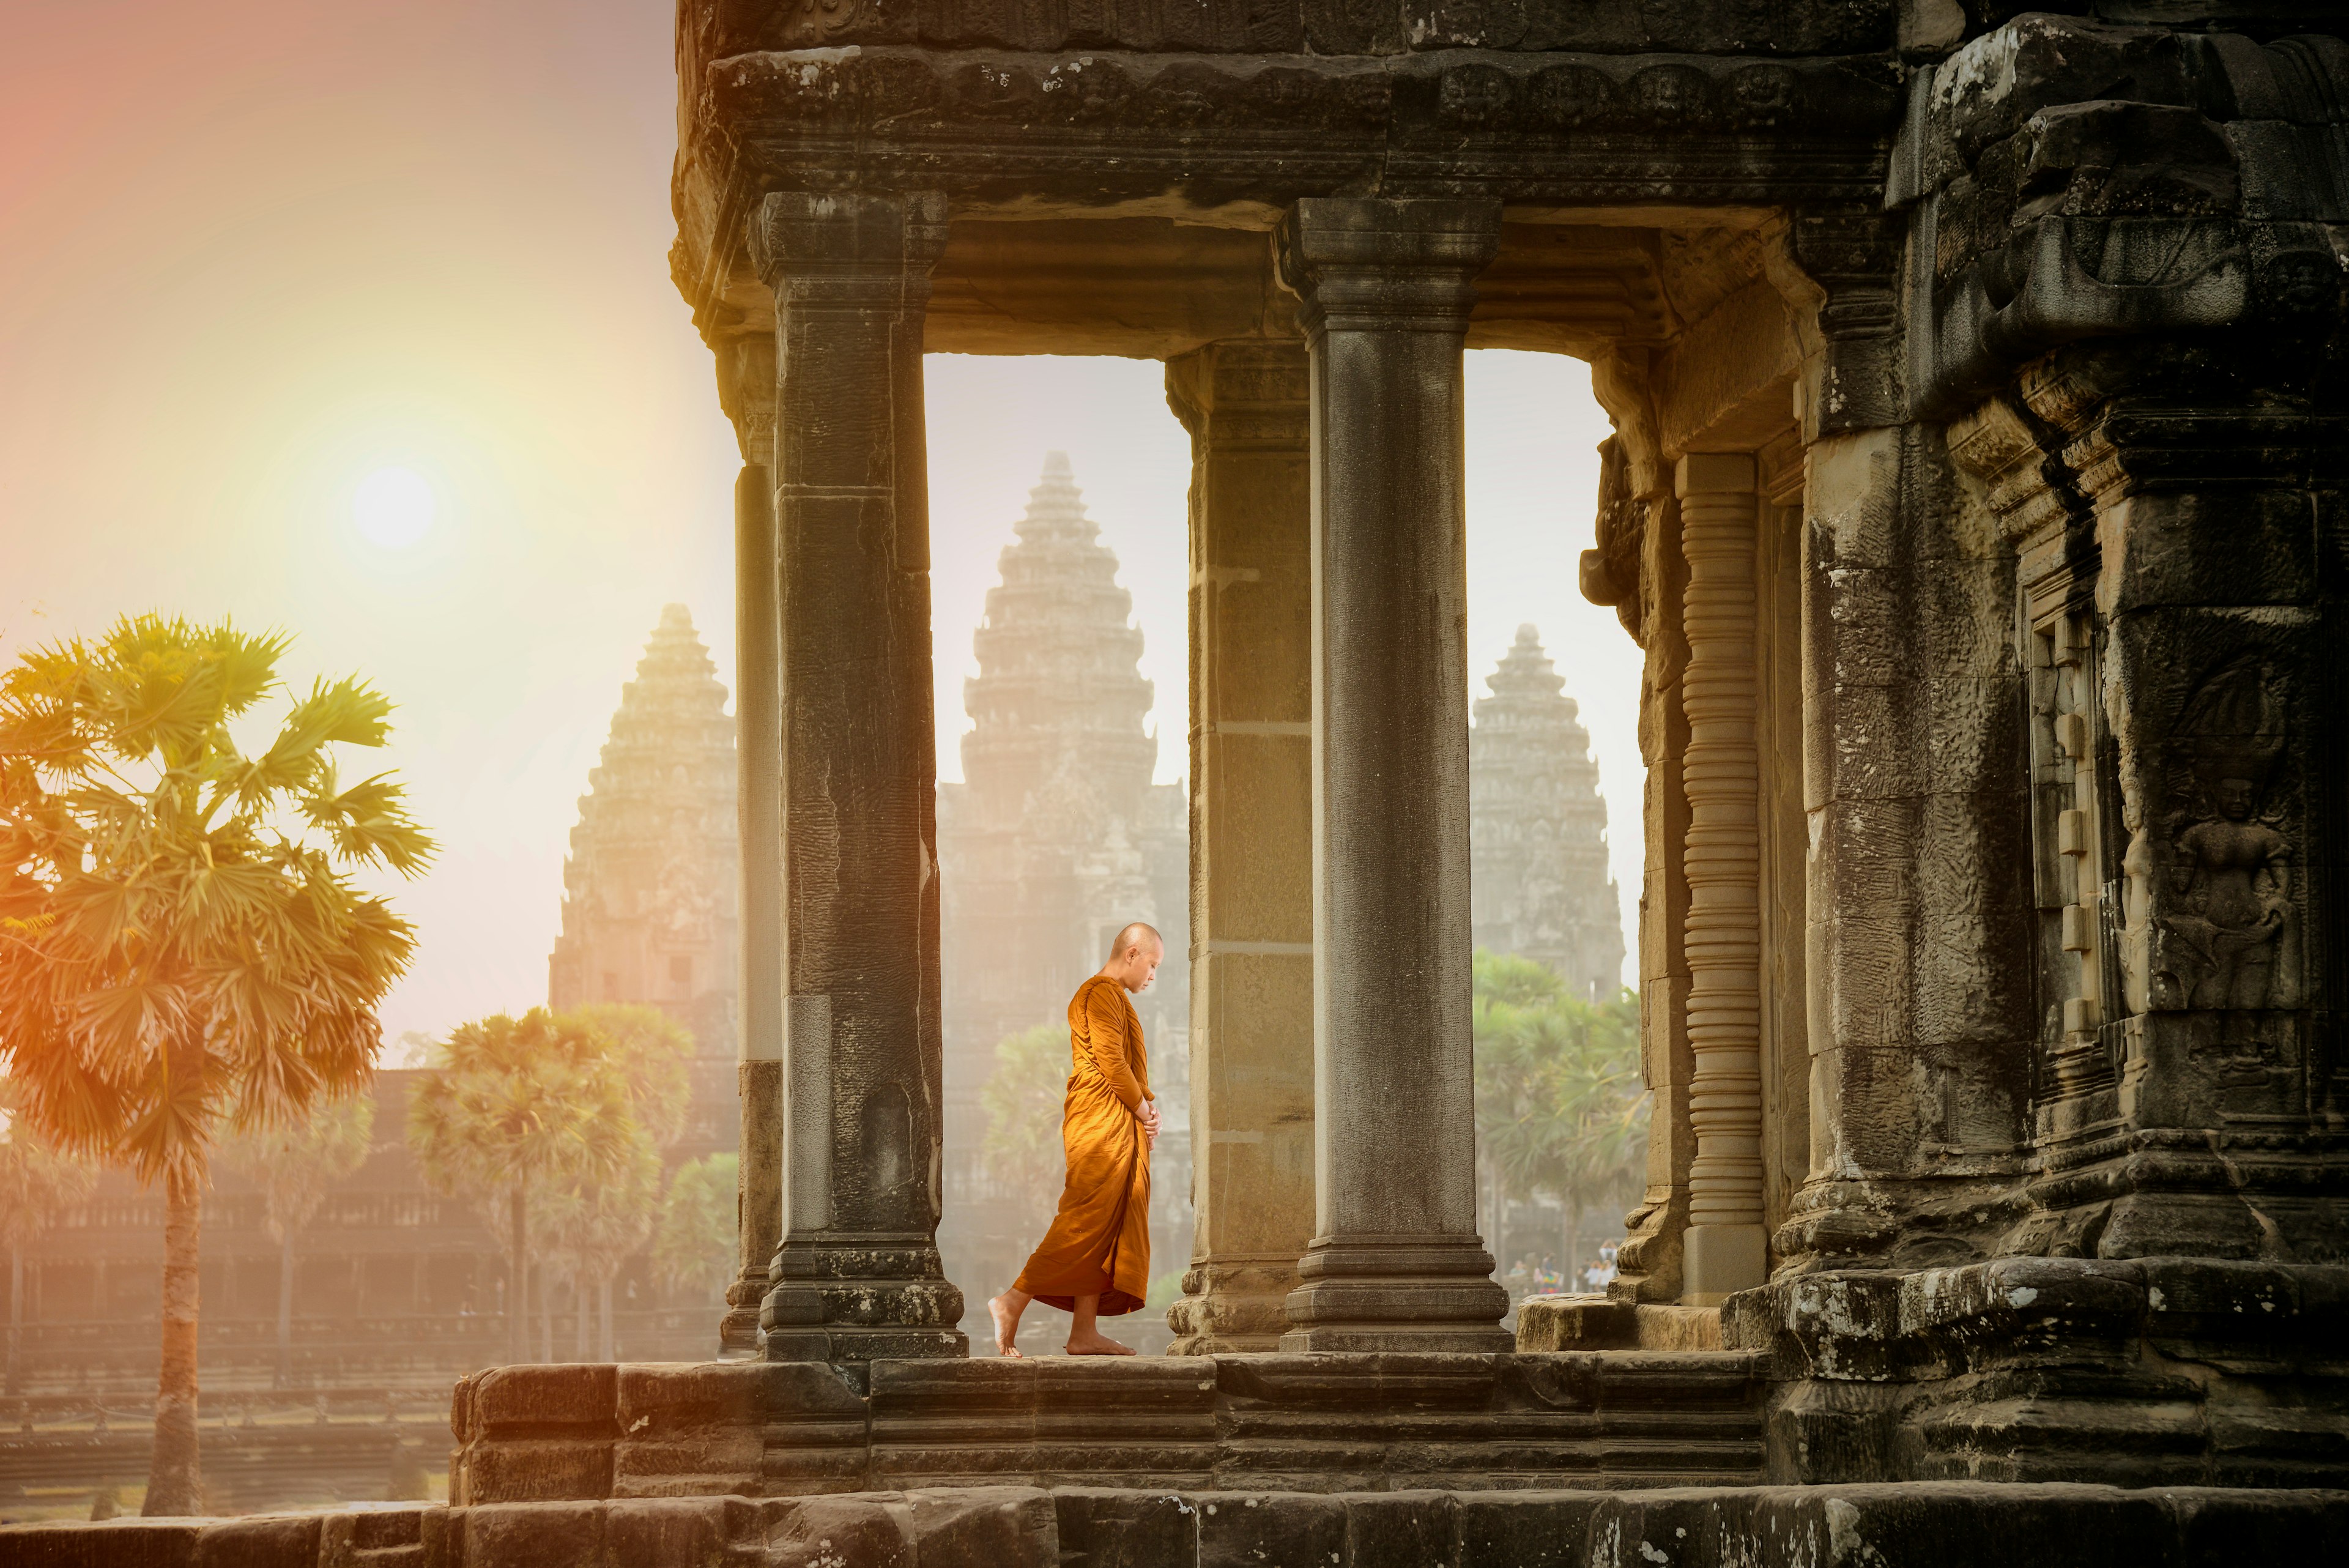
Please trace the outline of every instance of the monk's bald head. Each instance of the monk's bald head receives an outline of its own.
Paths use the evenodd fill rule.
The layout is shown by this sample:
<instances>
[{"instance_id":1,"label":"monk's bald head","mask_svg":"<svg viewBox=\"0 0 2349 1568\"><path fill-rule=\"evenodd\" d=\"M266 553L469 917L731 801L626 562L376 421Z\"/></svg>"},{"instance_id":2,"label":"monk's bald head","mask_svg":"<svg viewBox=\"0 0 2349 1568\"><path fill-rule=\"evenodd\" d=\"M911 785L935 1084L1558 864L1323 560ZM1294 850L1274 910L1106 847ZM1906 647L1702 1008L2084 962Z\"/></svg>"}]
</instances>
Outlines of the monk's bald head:
<instances>
[{"instance_id":1,"label":"monk's bald head","mask_svg":"<svg viewBox=\"0 0 2349 1568\"><path fill-rule=\"evenodd\" d=\"M1128 991L1138 993L1153 984L1158 966L1164 955L1164 944L1159 933L1147 923L1134 922L1124 926L1115 937L1107 961L1100 973L1115 980Z\"/></svg>"},{"instance_id":2,"label":"monk's bald head","mask_svg":"<svg viewBox=\"0 0 2349 1568\"><path fill-rule=\"evenodd\" d=\"M1123 959L1138 950L1153 950L1164 953L1164 942L1160 933L1149 924L1138 921L1127 924L1118 932L1112 944L1109 957L1112 961Z\"/></svg>"}]
</instances>

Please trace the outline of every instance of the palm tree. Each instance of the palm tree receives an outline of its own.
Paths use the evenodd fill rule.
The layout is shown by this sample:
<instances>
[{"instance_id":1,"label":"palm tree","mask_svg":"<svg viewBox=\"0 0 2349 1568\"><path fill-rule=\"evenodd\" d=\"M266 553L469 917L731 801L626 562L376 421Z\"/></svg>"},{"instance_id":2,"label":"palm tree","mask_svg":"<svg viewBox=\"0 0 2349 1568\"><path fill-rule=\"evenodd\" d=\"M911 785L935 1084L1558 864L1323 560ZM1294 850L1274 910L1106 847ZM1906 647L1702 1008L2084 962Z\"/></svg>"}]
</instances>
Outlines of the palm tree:
<instances>
[{"instance_id":1,"label":"palm tree","mask_svg":"<svg viewBox=\"0 0 2349 1568\"><path fill-rule=\"evenodd\" d=\"M589 1025L603 1036L605 1057L626 1090L635 1130L631 1147L611 1179L578 1181L548 1193L537 1207L543 1222L535 1225L557 1275L570 1282L579 1304L575 1343L580 1360L588 1351L587 1291L593 1286L602 1324L601 1359L613 1360L615 1334L611 1314L614 1282L620 1268L650 1237L660 1186L659 1151L673 1144L685 1128L691 1087L689 1065L697 1049L693 1033L657 1008L639 1004L599 1003L571 1010L564 1018ZM542 1291L542 1318L549 1305ZM551 1324L546 1335L551 1357Z\"/></svg>"},{"instance_id":2,"label":"palm tree","mask_svg":"<svg viewBox=\"0 0 2349 1568\"><path fill-rule=\"evenodd\" d=\"M1061 1135L1063 1105L1071 1065L1069 1031L1065 1025L1042 1024L1000 1040L994 1048L995 1067L981 1090L981 1102L989 1119L982 1147L985 1168L991 1180L1018 1199L1028 1211L1049 1210L1059 1196L1065 1179L1065 1158Z\"/></svg>"},{"instance_id":3,"label":"palm tree","mask_svg":"<svg viewBox=\"0 0 2349 1568\"><path fill-rule=\"evenodd\" d=\"M420 872L432 851L388 773L344 785L334 749L386 743L389 702L357 680L316 683L289 709L265 750L247 756L233 734L281 685L275 669L289 639L150 617L123 619L95 643L75 639L34 650L0 681L0 1064L17 1081L20 1115L67 1153L105 1158L164 1189L167 1212L156 1429L145 1513L184 1513L201 1504L196 1337L202 1199L217 1129L283 1126L366 1082L382 1042L375 1008L413 953L412 928L349 878L357 869Z\"/></svg>"},{"instance_id":4,"label":"palm tree","mask_svg":"<svg viewBox=\"0 0 2349 1568\"><path fill-rule=\"evenodd\" d=\"M1480 952L1475 957L1475 1044L1479 1146L1492 1198L1496 1244L1502 1202L1508 1194L1552 1196L1564 1212L1564 1267L1570 1272L1578 1254L1581 1217L1588 1209L1633 1200L1644 1167L1648 1104L1640 1072L1637 1000L1630 992L1610 1002L1589 1002L1568 994L1556 975L1532 960Z\"/></svg>"},{"instance_id":5,"label":"palm tree","mask_svg":"<svg viewBox=\"0 0 2349 1568\"><path fill-rule=\"evenodd\" d=\"M5 1375L0 1388L12 1397L21 1392L19 1338L22 1320L25 1252L67 1210L87 1195L97 1173L88 1164L60 1155L33 1127L9 1112L13 1100L9 1081L0 1078L0 1244L6 1246L10 1259L9 1299Z\"/></svg>"},{"instance_id":6,"label":"palm tree","mask_svg":"<svg viewBox=\"0 0 2349 1568\"><path fill-rule=\"evenodd\" d=\"M638 1003L593 1003L573 1009L564 1015L599 1031L605 1037L605 1051L626 1090L636 1120L657 1148L668 1148L684 1130L691 1089L689 1064L698 1051L693 1033L657 1008Z\"/></svg>"},{"instance_id":7,"label":"palm tree","mask_svg":"<svg viewBox=\"0 0 2349 1568\"><path fill-rule=\"evenodd\" d=\"M570 1283L578 1305L574 1345L576 1360L588 1360L590 1330L589 1289L593 1286L602 1325L598 1360L615 1360L616 1337L612 1316L613 1284L619 1269L651 1238L658 1208L661 1169L659 1156L641 1127L633 1130L628 1148L615 1174L602 1180L567 1185L544 1195L536 1205L532 1227L558 1277Z\"/></svg>"},{"instance_id":8,"label":"palm tree","mask_svg":"<svg viewBox=\"0 0 2349 1568\"><path fill-rule=\"evenodd\" d=\"M739 1231L739 1156L721 1151L685 1164L670 1178L653 1245L653 1262L664 1284L673 1290L691 1290L714 1300L734 1275Z\"/></svg>"},{"instance_id":9,"label":"palm tree","mask_svg":"<svg viewBox=\"0 0 2349 1568\"><path fill-rule=\"evenodd\" d=\"M253 1131L233 1138L221 1149L223 1161L255 1181L263 1189L266 1231L281 1248L274 1386L283 1388L291 1381L291 1332L295 1274L294 1237L316 1214L334 1183L357 1170L372 1151L374 1102L370 1096L356 1096L327 1104L304 1123Z\"/></svg>"},{"instance_id":10,"label":"palm tree","mask_svg":"<svg viewBox=\"0 0 2349 1568\"><path fill-rule=\"evenodd\" d=\"M517 1364L530 1359L526 1323L532 1197L565 1185L610 1179L622 1170L641 1134L634 1117L626 1078L615 1064L608 1036L586 1020L534 1008L519 1020L502 1014L459 1026L435 1051L434 1068L410 1097L409 1139L428 1180L442 1192L502 1199L509 1241L509 1357Z\"/></svg>"}]
</instances>

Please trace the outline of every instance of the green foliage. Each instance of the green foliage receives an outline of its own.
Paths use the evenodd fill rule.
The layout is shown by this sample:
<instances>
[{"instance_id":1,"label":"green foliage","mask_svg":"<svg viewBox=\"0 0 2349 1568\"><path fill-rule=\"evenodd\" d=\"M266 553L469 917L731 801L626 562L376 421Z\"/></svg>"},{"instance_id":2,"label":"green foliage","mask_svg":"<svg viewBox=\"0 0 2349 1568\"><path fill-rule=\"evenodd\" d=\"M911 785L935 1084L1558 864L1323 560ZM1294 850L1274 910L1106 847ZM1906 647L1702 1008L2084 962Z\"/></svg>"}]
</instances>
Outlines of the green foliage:
<instances>
[{"instance_id":1,"label":"green foliage","mask_svg":"<svg viewBox=\"0 0 2349 1568\"><path fill-rule=\"evenodd\" d=\"M303 1121L282 1127L252 1129L232 1137L221 1148L222 1162L256 1182L264 1193L266 1228L273 1241L280 1242L309 1222L335 1182L355 1173L371 1154L375 1106L370 1096L356 1095L321 1104Z\"/></svg>"},{"instance_id":2,"label":"green foliage","mask_svg":"<svg viewBox=\"0 0 2349 1568\"><path fill-rule=\"evenodd\" d=\"M458 1026L435 1050L430 1071L410 1096L408 1137L427 1180L443 1192L485 1199L519 1191L526 1197L564 1185L597 1181L616 1176L630 1162L644 1134L636 1120L627 1078L612 1057L610 1036L578 1016L533 1009L519 1020L502 1014Z\"/></svg>"},{"instance_id":3,"label":"green foliage","mask_svg":"<svg viewBox=\"0 0 2349 1568\"><path fill-rule=\"evenodd\" d=\"M1649 1102L1640 1075L1638 998L1627 991L1613 1002L1591 1002L1569 996L1554 972L1530 960L1480 951L1475 958L1475 1054L1479 1140L1509 1196L1549 1196L1571 1211L1627 1206L1636 1199L1643 1178Z\"/></svg>"},{"instance_id":4,"label":"green foliage","mask_svg":"<svg viewBox=\"0 0 2349 1568\"><path fill-rule=\"evenodd\" d=\"M1049 1212L1056 1203L1065 1181L1066 1161L1061 1131L1071 1065L1071 1038L1066 1025L1044 1024L1005 1038L994 1047L995 1066L980 1094L989 1121L982 1147L984 1168L991 1182L1027 1210Z\"/></svg>"},{"instance_id":5,"label":"green foliage","mask_svg":"<svg viewBox=\"0 0 2349 1568\"><path fill-rule=\"evenodd\" d=\"M599 1179L585 1179L558 1187L539 1196L532 1211L532 1242L559 1277L583 1288L610 1278L652 1235L660 1193L661 1159L641 1126L635 1128L623 1159L615 1170Z\"/></svg>"},{"instance_id":6,"label":"green foliage","mask_svg":"<svg viewBox=\"0 0 2349 1568\"><path fill-rule=\"evenodd\" d=\"M689 1064L698 1049L693 1033L659 1009L643 1004L594 1003L571 1010L564 1017L585 1023L607 1037L606 1054L624 1080L636 1120L657 1147L667 1147L683 1131L690 1093Z\"/></svg>"},{"instance_id":7,"label":"green foliage","mask_svg":"<svg viewBox=\"0 0 2349 1568\"><path fill-rule=\"evenodd\" d=\"M665 1285L714 1298L735 1275L738 1262L739 1158L735 1153L719 1152L688 1163L675 1172L663 1202L653 1250L654 1263Z\"/></svg>"},{"instance_id":8,"label":"green foliage","mask_svg":"<svg viewBox=\"0 0 2349 1568\"><path fill-rule=\"evenodd\" d=\"M20 1113L63 1149L124 1163L145 1181L169 1171L199 1181L220 1119L242 1127L290 1123L318 1097L363 1080L381 1044L375 1006L412 955L411 926L349 879L356 869L421 870L432 850L388 774L342 784L334 748L385 744L389 702L357 680L318 683L292 704L266 748L248 756L231 732L274 691L286 639L145 617L122 620L96 643L76 639L36 649L0 680L0 1064L18 1083Z\"/></svg>"}]
</instances>

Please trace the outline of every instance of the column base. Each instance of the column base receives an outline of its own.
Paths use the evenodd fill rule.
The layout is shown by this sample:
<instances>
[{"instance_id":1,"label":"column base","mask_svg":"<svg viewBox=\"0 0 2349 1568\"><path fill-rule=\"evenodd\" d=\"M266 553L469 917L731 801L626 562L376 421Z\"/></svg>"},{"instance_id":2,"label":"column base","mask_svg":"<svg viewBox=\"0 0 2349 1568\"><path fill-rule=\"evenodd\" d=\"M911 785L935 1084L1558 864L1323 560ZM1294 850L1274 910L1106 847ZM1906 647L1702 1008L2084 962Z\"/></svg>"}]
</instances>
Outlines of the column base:
<instances>
[{"instance_id":1,"label":"column base","mask_svg":"<svg viewBox=\"0 0 2349 1568\"><path fill-rule=\"evenodd\" d=\"M1299 1282L1297 1263L1224 1262L1212 1261L1195 1265L1184 1275L1184 1296L1168 1307L1165 1319L1176 1336L1164 1353L1172 1356L1271 1352L1279 1349L1281 1337L1290 1327L1285 1302Z\"/></svg>"},{"instance_id":2,"label":"column base","mask_svg":"<svg viewBox=\"0 0 2349 1568\"><path fill-rule=\"evenodd\" d=\"M1514 1350L1512 1336L1499 1324L1509 1305L1506 1291L1493 1278L1494 1261L1476 1237L1439 1236L1316 1239L1299 1263L1300 1286L1287 1298L1286 1312L1290 1326L1278 1344L1283 1352L1444 1352L1493 1354Z\"/></svg>"},{"instance_id":3,"label":"column base","mask_svg":"<svg viewBox=\"0 0 2349 1568\"><path fill-rule=\"evenodd\" d=\"M1684 1233L1682 1305L1717 1306L1731 1294L1762 1286L1768 1281L1767 1238L1764 1227L1757 1225L1691 1225Z\"/></svg>"},{"instance_id":4,"label":"column base","mask_svg":"<svg viewBox=\"0 0 2349 1568\"><path fill-rule=\"evenodd\" d=\"M725 1295L730 1307L720 1319L719 1333L720 1360L756 1357L760 1352L760 1307L768 1283L763 1271L754 1273L747 1272L729 1286Z\"/></svg>"},{"instance_id":5,"label":"column base","mask_svg":"<svg viewBox=\"0 0 2349 1568\"><path fill-rule=\"evenodd\" d=\"M874 1360L968 1356L968 1337L956 1326L965 1312L962 1293L945 1279L938 1253L926 1241L866 1237L821 1241L792 1239L779 1251L759 1315L762 1358L770 1362L824 1361L836 1366Z\"/></svg>"}]
</instances>

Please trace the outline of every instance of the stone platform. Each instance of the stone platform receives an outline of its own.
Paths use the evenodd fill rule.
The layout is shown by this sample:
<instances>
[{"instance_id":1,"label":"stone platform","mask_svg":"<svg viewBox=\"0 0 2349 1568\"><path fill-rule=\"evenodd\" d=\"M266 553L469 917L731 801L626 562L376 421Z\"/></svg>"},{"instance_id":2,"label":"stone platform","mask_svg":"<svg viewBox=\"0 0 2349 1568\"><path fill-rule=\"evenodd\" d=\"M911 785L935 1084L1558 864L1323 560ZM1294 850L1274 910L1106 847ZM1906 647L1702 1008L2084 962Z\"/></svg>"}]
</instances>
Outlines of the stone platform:
<instances>
[{"instance_id":1,"label":"stone platform","mask_svg":"<svg viewBox=\"0 0 2349 1568\"><path fill-rule=\"evenodd\" d=\"M730 1363L524 1366L490 1369L459 1384L452 1414L451 1501L463 1504L691 1496L761 1497L993 1484L1307 1491L1588 1487L1614 1489L1761 1481L1764 1469L1764 1359L1754 1355L1588 1352L1533 1355L1272 1355L1160 1358L888 1361L872 1363L868 1395L822 1364Z\"/></svg>"},{"instance_id":2,"label":"stone platform","mask_svg":"<svg viewBox=\"0 0 2349 1568\"><path fill-rule=\"evenodd\" d=\"M163 1520L0 1527L0 1563L10 1568L1801 1568L2195 1567L2240 1562L2296 1568L2349 1561L2349 1492L2173 1490L2137 1492L2093 1485L1909 1484L1798 1488L1322 1493L994 1487L756 1500L736 1497L500 1504L461 1508L409 1505L217 1521Z\"/></svg>"}]
</instances>

